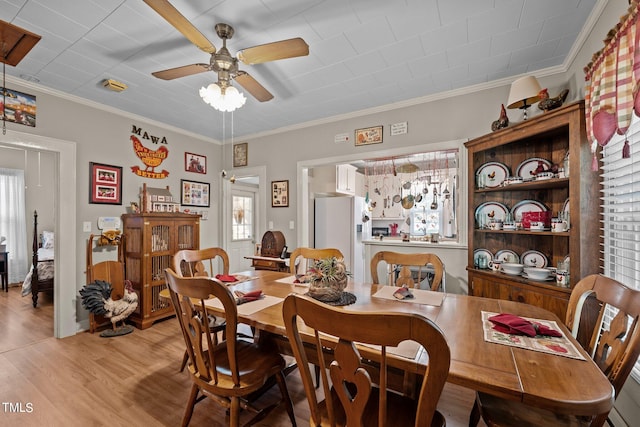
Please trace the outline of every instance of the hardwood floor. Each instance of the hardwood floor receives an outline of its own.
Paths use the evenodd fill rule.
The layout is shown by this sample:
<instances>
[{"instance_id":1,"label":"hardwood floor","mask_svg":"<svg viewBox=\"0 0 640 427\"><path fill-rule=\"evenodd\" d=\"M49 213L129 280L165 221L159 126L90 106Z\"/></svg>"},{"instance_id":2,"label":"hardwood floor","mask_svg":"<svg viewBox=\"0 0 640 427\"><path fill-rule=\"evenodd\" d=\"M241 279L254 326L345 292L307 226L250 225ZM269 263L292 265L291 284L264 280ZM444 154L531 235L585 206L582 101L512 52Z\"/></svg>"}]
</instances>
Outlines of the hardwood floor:
<instances>
[{"instance_id":1,"label":"hardwood floor","mask_svg":"<svg viewBox=\"0 0 640 427\"><path fill-rule=\"evenodd\" d=\"M85 332L63 339L53 339L53 304L50 296L41 293L37 309L32 308L30 297L20 297L20 287L11 287L8 293L0 292L0 425L43 426L175 426L180 424L190 388L190 381L187 372L178 372L184 349L180 330L174 318L163 321L144 331L137 329L131 334L114 338L102 338L98 335ZM475 394L467 389L447 384L438 408L447 419L447 425L455 427L468 425L468 416ZM225 412L208 398L196 406L191 425L226 426ZM287 377L291 397L294 403L298 426L308 425L308 407L297 371ZM285 409L278 408L257 425L264 426L290 426ZM275 387L258 402L267 404L279 397Z\"/></svg>"}]
</instances>

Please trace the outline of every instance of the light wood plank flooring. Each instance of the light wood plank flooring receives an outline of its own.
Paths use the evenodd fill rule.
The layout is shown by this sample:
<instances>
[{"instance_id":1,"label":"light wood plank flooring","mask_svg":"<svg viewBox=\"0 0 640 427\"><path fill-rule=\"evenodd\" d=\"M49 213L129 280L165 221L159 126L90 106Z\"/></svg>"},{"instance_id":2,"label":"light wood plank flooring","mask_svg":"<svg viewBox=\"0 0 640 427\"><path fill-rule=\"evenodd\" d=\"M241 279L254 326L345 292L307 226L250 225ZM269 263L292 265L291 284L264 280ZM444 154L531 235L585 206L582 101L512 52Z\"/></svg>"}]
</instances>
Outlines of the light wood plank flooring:
<instances>
[{"instance_id":1,"label":"light wood plank flooring","mask_svg":"<svg viewBox=\"0 0 640 427\"><path fill-rule=\"evenodd\" d=\"M144 331L137 329L131 334L114 338L102 338L97 334L82 333L63 339L53 339L53 305L51 296L41 293L37 309L32 308L30 297L20 297L20 287L12 287L8 293L0 291L0 425L45 426L175 426L180 424L190 387L188 373L178 371L184 350L182 337L175 319L167 319ZM466 426L474 395L470 390L447 384L438 409L446 416L448 426ZM218 405L207 399L196 406L191 425L226 426L225 413ZM287 379L299 427L308 425L308 408L301 383L296 370ZM278 408L258 426L290 426L285 410ZM267 404L278 398L277 386L259 402Z\"/></svg>"}]
</instances>

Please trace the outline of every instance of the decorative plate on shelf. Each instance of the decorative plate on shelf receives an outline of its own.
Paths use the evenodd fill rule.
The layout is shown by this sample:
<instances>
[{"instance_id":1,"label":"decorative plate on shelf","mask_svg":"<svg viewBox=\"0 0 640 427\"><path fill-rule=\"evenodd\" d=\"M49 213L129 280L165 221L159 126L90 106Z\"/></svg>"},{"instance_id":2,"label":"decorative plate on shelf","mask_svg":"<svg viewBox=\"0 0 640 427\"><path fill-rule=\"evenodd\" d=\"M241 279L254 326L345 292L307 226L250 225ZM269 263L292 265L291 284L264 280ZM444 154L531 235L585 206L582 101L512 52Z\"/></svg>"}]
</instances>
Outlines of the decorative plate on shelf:
<instances>
[{"instance_id":1,"label":"decorative plate on shelf","mask_svg":"<svg viewBox=\"0 0 640 427\"><path fill-rule=\"evenodd\" d=\"M517 167L515 176L519 176L526 180L535 179L535 172L542 163L545 171L551 169L552 163L548 160L541 158L535 157L526 160L521 163Z\"/></svg>"},{"instance_id":2,"label":"decorative plate on shelf","mask_svg":"<svg viewBox=\"0 0 640 427\"><path fill-rule=\"evenodd\" d=\"M546 256L542 253L538 251L534 250L530 250L524 252L521 257L522 263L527 267L532 267L545 268L548 264L548 260Z\"/></svg>"},{"instance_id":3,"label":"decorative plate on shelf","mask_svg":"<svg viewBox=\"0 0 640 427\"><path fill-rule=\"evenodd\" d=\"M483 218L487 222L493 219L499 219L503 221L506 219L507 214L509 211L507 207L503 204L499 202L492 202L484 202L478 206L475 211L475 218L479 225L481 224L480 218Z\"/></svg>"},{"instance_id":4,"label":"decorative plate on shelf","mask_svg":"<svg viewBox=\"0 0 640 427\"><path fill-rule=\"evenodd\" d=\"M545 212L550 210L544 203L531 199L527 199L519 202L515 204L511 210L511 214L513 219L517 221L521 220L523 212Z\"/></svg>"},{"instance_id":5,"label":"decorative plate on shelf","mask_svg":"<svg viewBox=\"0 0 640 427\"><path fill-rule=\"evenodd\" d=\"M510 176L510 171L508 167L504 164L499 162L491 161L493 162L487 162L480 166L476 172L476 176L485 175L485 186L489 188L493 188L498 187L502 185L506 178Z\"/></svg>"},{"instance_id":6,"label":"decorative plate on shelf","mask_svg":"<svg viewBox=\"0 0 640 427\"><path fill-rule=\"evenodd\" d=\"M478 257L483 256L487 259L487 263L488 262L493 259L493 254L488 250L483 248L479 248L474 250L474 265L478 265Z\"/></svg>"},{"instance_id":7,"label":"decorative plate on shelf","mask_svg":"<svg viewBox=\"0 0 640 427\"><path fill-rule=\"evenodd\" d=\"M517 253L513 251L508 249L504 249L497 252L496 251L495 259L504 262L509 262L518 263L520 262L520 258Z\"/></svg>"}]
</instances>

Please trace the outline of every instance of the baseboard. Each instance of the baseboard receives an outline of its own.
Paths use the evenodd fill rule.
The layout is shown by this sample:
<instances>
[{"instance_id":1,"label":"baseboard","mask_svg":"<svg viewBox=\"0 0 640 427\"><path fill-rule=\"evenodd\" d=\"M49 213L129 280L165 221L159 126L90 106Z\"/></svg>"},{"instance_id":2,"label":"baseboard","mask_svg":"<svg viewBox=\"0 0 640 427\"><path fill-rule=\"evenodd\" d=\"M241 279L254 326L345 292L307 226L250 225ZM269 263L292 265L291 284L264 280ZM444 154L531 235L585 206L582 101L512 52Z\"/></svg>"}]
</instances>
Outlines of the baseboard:
<instances>
[{"instance_id":1,"label":"baseboard","mask_svg":"<svg viewBox=\"0 0 640 427\"><path fill-rule=\"evenodd\" d=\"M623 420L617 411L614 406L609 415L609 419L614 427L629 427L627 423Z\"/></svg>"}]
</instances>

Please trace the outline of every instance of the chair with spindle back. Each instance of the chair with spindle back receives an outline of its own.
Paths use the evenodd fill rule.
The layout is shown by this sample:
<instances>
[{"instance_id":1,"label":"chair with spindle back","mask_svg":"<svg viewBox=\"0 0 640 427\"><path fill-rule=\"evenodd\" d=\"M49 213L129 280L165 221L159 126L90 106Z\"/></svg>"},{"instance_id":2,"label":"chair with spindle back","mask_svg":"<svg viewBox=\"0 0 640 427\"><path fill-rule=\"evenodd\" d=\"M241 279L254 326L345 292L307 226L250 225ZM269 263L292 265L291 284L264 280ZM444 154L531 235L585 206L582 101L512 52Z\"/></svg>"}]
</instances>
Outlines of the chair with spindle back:
<instances>
[{"instance_id":1,"label":"chair with spindle back","mask_svg":"<svg viewBox=\"0 0 640 427\"><path fill-rule=\"evenodd\" d=\"M358 312L348 311L319 302L310 297L291 293L283 302L283 316L286 329L301 375L310 410L311 425L318 426L332 425L345 426L445 426L445 419L436 409L441 394L447 378L450 364L450 350L443 333L434 323L419 314L411 313ZM394 347L406 339L420 343L428 355L429 362L420 387L419 397L415 399L387 390L387 347ZM306 335L303 342L313 342L322 372L323 399L318 397L311 378L307 353L308 345L303 344L302 334ZM380 346L379 366L375 374L370 374L358 348L362 344ZM339 341L332 343L326 342L328 336L334 337ZM328 354L324 349L333 345L333 351ZM332 361L328 367L325 363L325 357ZM326 372L330 373L330 383Z\"/></svg>"},{"instance_id":2,"label":"chair with spindle back","mask_svg":"<svg viewBox=\"0 0 640 427\"><path fill-rule=\"evenodd\" d=\"M253 425L278 405L270 405L261 409L256 408L250 401L253 396L271 386L271 379L275 378L281 393L280 403L285 405L292 425L296 424L291 400L289 396L283 371L286 366L285 360L277 351L266 344L237 339L237 307L235 297L226 285L214 278L204 277L180 277L172 269L166 268L165 273L169 291L191 362L188 368L192 383L191 391L182 422L183 427L188 425L196 403L204 397L209 397L229 410L229 426L239 426L240 411L244 410L256 414L246 425ZM222 303L225 315L225 338L218 341L210 331L209 319L211 315L205 303L212 295Z\"/></svg>"},{"instance_id":3,"label":"chair with spindle back","mask_svg":"<svg viewBox=\"0 0 640 427\"><path fill-rule=\"evenodd\" d=\"M219 258L222 262L222 274L229 275L229 259L228 255L224 249L216 247L194 250L181 250L176 253L173 258L173 270L179 275L185 277L215 277L217 259ZM224 318L217 317L212 315L210 319L210 331L217 340L217 332L224 332L225 326L225 322ZM186 350L181 364L180 373L184 370L188 361L188 353Z\"/></svg>"},{"instance_id":4,"label":"chair with spindle back","mask_svg":"<svg viewBox=\"0 0 640 427\"><path fill-rule=\"evenodd\" d=\"M444 292L446 291L445 280L445 269L444 264L438 256L432 253L400 253L388 251L380 251L373 256L370 263L370 270L373 283L379 283L378 268L378 263L386 263L388 274L388 285L414 287L418 287L423 280L429 279L430 290L436 291L440 289ZM414 279L411 267L417 268L418 272L417 280ZM431 277L431 271L428 266L432 267L433 272Z\"/></svg>"},{"instance_id":5,"label":"chair with spindle back","mask_svg":"<svg viewBox=\"0 0 640 427\"><path fill-rule=\"evenodd\" d=\"M617 397L640 354L640 291L634 290L615 280L601 275L594 274L581 279L571 292L565 323L572 327L572 335L581 341L578 337L583 336L588 338L581 343L610 381ZM469 426L476 426L481 417L488 426L509 426L520 427L534 425L592 426L601 426L608 420L608 413L595 415L590 417L561 414L532 407L519 402L503 399L484 393L477 393L475 403L470 416ZM587 332L583 333L583 327Z\"/></svg>"}]
</instances>

